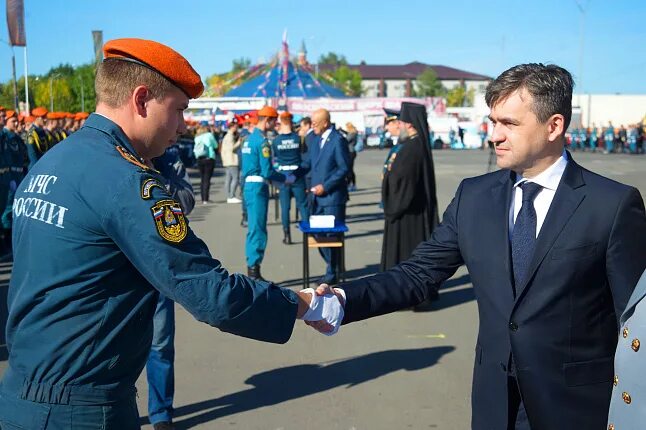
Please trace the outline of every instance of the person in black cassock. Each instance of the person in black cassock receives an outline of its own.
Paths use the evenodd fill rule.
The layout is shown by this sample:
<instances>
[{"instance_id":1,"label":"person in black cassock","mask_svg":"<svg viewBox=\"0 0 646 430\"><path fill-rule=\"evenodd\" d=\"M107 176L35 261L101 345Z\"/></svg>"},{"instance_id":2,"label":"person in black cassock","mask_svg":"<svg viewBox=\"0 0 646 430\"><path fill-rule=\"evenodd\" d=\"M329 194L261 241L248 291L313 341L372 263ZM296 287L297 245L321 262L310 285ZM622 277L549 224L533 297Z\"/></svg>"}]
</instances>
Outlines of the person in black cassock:
<instances>
[{"instance_id":1,"label":"person in black cassock","mask_svg":"<svg viewBox=\"0 0 646 430\"><path fill-rule=\"evenodd\" d=\"M382 196L384 204L385 223L381 264L381 270L384 271L409 258L418 244L430 238L433 229L439 223L433 162L430 148L426 108L422 105L403 101L399 118L401 131L398 146L402 145L396 155L385 171L382 186Z\"/></svg>"}]
</instances>

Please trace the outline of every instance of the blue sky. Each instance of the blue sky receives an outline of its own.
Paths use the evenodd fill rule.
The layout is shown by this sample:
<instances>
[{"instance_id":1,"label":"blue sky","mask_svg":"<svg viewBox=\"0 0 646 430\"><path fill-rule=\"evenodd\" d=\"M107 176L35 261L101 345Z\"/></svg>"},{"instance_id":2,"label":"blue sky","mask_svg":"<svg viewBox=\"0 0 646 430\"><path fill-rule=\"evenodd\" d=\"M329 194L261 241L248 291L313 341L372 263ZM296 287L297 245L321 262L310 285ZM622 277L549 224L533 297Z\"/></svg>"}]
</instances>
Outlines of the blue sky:
<instances>
[{"instance_id":1,"label":"blue sky","mask_svg":"<svg viewBox=\"0 0 646 430\"><path fill-rule=\"evenodd\" d=\"M401 64L413 61L445 65L491 76L495 76L512 65L524 62L550 62L566 67L575 75L578 90L596 93L646 93L646 0L577 0L586 8L582 82L580 78L580 14L576 0L410 0L406 2L373 0L328 0L323 2L287 0L277 1L248 0L239 2L196 0L25 0L26 24L30 74L39 74L60 63L80 64L89 62L93 57L92 30L103 30L105 40L123 37L138 37L152 39L168 44L186 56L202 76L229 70L233 59L243 56L255 61L262 58L268 59L279 49L283 30L287 28L291 51L295 53L304 39L312 62L328 50L344 54L352 64L365 60L368 64ZM0 43L0 82L11 78L10 48ZM18 75L23 73L23 49L15 47ZM7 41L6 19L0 19L0 40ZM0 3L0 16L5 17L5 1Z\"/></svg>"}]
</instances>

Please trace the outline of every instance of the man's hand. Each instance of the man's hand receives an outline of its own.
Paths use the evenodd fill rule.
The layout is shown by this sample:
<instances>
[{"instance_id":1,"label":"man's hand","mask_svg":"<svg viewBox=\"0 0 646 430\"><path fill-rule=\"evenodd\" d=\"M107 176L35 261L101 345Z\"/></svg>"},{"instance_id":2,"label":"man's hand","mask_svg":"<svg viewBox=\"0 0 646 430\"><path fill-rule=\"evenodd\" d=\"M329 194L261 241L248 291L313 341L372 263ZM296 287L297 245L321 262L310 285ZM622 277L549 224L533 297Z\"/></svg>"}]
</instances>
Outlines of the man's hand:
<instances>
[{"instance_id":1,"label":"man's hand","mask_svg":"<svg viewBox=\"0 0 646 430\"><path fill-rule=\"evenodd\" d=\"M290 185L294 183L296 179L296 178L293 174L289 173L291 174L286 175L284 183L287 185Z\"/></svg>"},{"instance_id":2,"label":"man's hand","mask_svg":"<svg viewBox=\"0 0 646 430\"><path fill-rule=\"evenodd\" d=\"M311 288L299 291L299 309L297 313L297 317L303 320L318 331L329 336L335 334L338 330L343 319L344 313L343 308L337 296L333 294L323 295L316 294ZM308 308L305 312L302 312L303 308L303 304L307 304Z\"/></svg>"},{"instance_id":3,"label":"man's hand","mask_svg":"<svg viewBox=\"0 0 646 430\"><path fill-rule=\"evenodd\" d=\"M310 190L314 195L318 196L322 196L325 192L324 188L322 184L318 184L310 189Z\"/></svg>"}]
</instances>

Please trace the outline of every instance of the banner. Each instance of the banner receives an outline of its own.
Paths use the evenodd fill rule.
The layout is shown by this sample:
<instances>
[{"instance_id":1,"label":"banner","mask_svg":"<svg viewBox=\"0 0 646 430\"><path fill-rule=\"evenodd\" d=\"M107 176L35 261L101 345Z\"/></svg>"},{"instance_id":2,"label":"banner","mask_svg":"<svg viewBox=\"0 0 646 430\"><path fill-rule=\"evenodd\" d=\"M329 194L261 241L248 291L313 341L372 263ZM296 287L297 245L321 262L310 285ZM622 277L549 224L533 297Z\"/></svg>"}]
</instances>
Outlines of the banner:
<instances>
[{"instance_id":1,"label":"banner","mask_svg":"<svg viewBox=\"0 0 646 430\"><path fill-rule=\"evenodd\" d=\"M10 46L26 46L26 38L24 16L24 4L23 0L6 0L6 9L7 23L10 41Z\"/></svg>"},{"instance_id":2,"label":"banner","mask_svg":"<svg viewBox=\"0 0 646 430\"><path fill-rule=\"evenodd\" d=\"M98 64L103 61L103 55L102 51L103 45L103 36L102 31L98 30L100 31L92 31L92 35L94 44L95 58L95 63Z\"/></svg>"}]
</instances>

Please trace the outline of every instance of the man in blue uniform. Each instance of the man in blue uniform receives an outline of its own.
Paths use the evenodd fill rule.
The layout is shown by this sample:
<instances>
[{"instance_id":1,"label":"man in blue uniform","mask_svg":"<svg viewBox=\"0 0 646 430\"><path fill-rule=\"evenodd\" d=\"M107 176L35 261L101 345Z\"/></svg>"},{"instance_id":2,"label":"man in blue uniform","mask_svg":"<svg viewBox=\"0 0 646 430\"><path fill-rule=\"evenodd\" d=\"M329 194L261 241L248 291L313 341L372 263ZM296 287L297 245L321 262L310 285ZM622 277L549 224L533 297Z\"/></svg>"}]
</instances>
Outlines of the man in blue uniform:
<instances>
[{"instance_id":1,"label":"man in blue uniform","mask_svg":"<svg viewBox=\"0 0 646 430\"><path fill-rule=\"evenodd\" d=\"M226 332L263 341L281 343L289 340L296 317L310 321L322 321L323 307L340 308L332 322L342 316L339 303L328 297L322 303L306 292L294 292L266 282L257 282L238 274L229 274L190 228L179 203L170 196L163 177L152 166L152 159L162 154L186 129L183 114L190 98L198 97L204 89L200 77L184 57L165 45L141 39L120 39L107 42L103 49L105 60L98 66L96 80L97 108L81 129L46 153L19 186L14 203L14 266L8 294L7 348L10 356L0 387L0 428L39 429L139 429L134 386L151 350L152 320L159 292L182 305L197 319Z\"/></svg>"},{"instance_id":2,"label":"man in blue uniform","mask_svg":"<svg viewBox=\"0 0 646 430\"><path fill-rule=\"evenodd\" d=\"M52 145L49 137L44 129L44 118L48 112L44 107L38 107L32 110L32 114L34 118L33 122L27 133L27 151L29 162L29 169L50 149Z\"/></svg>"},{"instance_id":3,"label":"man in blue uniform","mask_svg":"<svg viewBox=\"0 0 646 430\"><path fill-rule=\"evenodd\" d=\"M272 145L274 160L278 171L288 174L297 169L301 163L301 153L300 136L292 130L292 115L288 112L284 112L280 114L280 125L279 132ZM306 201L305 182L304 178L300 178L291 184L281 184L279 190L279 197L281 212L281 218L284 235L283 243L287 244L291 244L290 221L290 214L291 198L293 193L297 206L300 211L302 219L309 219L309 209Z\"/></svg>"},{"instance_id":4,"label":"man in blue uniform","mask_svg":"<svg viewBox=\"0 0 646 430\"><path fill-rule=\"evenodd\" d=\"M148 388L148 416L155 430L172 430L174 387L174 346L175 324L174 301L160 293L153 319L153 335L151 348L146 365ZM162 156L154 159L153 166L164 177L166 187L171 197L179 203L184 214L188 216L195 206L195 195L186 170L180 158L179 147L175 144L168 148Z\"/></svg>"},{"instance_id":5,"label":"man in blue uniform","mask_svg":"<svg viewBox=\"0 0 646 430\"><path fill-rule=\"evenodd\" d=\"M26 153L26 147L21 137L17 134L18 128L18 119L15 111L10 110L6 112L5 126L1 145L1 151L6 178L6 182L8 189L5 203L3 208L0 208L1 214L1 221L3 233L3 242L2 244L3 251L11 251L12 214L12 210L15 191L22 180L24 176Z\"/></svg>"},{"instance_id":6,"label":"man in blue uniform","mask_svg":"<svg viewBox=\"0 0 646 430\"><path fill-rule=\"evenodd\" d=\"M263 280L261 273L261 266L267 243L267 215L269 195L268 182L270 180L281 182L285 181L286 176L273 170L271 162L271 143L266 136L267 131L274 130L278 113L273 107L265 106L258 111L258 123L248 139L244 141L241 149L242 163L242 176L244 184L243 195L247 209L248 223L248 229L245 246L245 253L248 270L248 276L254 279Z\"/></svg>"}]
</instances>

